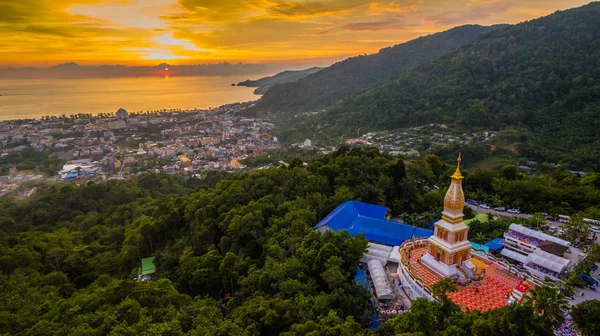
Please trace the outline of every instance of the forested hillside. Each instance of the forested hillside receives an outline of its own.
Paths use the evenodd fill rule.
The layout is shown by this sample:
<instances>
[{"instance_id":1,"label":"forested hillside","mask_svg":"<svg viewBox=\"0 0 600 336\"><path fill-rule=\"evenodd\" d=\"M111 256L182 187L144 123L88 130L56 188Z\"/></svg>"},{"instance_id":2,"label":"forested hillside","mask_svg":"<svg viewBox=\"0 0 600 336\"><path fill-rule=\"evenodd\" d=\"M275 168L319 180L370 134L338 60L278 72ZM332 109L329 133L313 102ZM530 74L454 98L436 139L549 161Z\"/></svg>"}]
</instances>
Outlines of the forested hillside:
<instances>
[{"instance_id":1,"label":"forested hillside","mask_svg":"<svg viewBox=\"0 0 600 336\"><path fill-rule=\"evenodd\" d=\"M309 111L330 106L339 100L390 78L401 70L420 64L434 57L447 51L470 42L479 36L502 26L485 27L476 25L468 25L459 27L443 32L423 37L404 43L383 49L379 53L370 55L363 55L346 59L294 83L275 85L267 91L257 104L257 109L274 111L280 113Z\"/></svg>"},{"instance_id":2,"label":"forested hillside","mask_svg":"<svg viewBox=\"0 0 600 336\"><path fill-rule=\"evenodd\" d=\"M437 214L444 195L443 190L429 189L430 184L446 185L454 166L442 163L435 155L405 166L402 160L380 153L375 149L352 149L344 147L329 155L316 157L305 170L297 159L288 167L232 175L209 174L202 179L145 174L129 181L110 181L99 185L79 186L67 185L42 188L27 202L0 198L0 334L59 335L367 335L366 323L370 308L368 294L352 283L352 275L368 244L364 238L312 231L312 226L343 201L354 199L390 206L394 215L432 210ZM584 210L590 215L599 214L600 176L594 175L581 180L569 174L535 178L503 173L465 172L467 188L480 194L499 193L507 203L524 205L533 196L532 208L556 203L549 211L570 212ZM411 311L369 334L386 336L404 332L437 332L449 328L462 328L466 334L484 335L497 328L505 334L551 334L548 321L536 315L530 306L518 305L483 314L477 313L463 314L457 306L443 300L439 303L421 301ZM141 258L156 256L157 273L151 282L134 281Z\"/></svg>"},{"instance_id":3,"label":"forested hillside","mask_svg":"<svg viewBox=\"0 0 600 336\"><path fill-rule=\"evenodd\" d=\"M390 206L394 215L432 210L437 214L444 195L443 190L429 189L432 184L447 185L453 166L444 163L434 156L405 165L402 160L378 152L375 148L353 149L342 147L330 155L316 157L305 170L299 160L292 161L289 168L279 168L233 175L209 174L202 179L145 174L129 181L111 181L97 185L80 186L68 185L42 188L29 200L23 202L0 197L0 334L63 335L367 335L366 318L370 313L370 301L367 293L352 283L352 275L368 244L364 238L312 231L311 227L342 202L353 199ZM489 335L491 330L501 330L503 334L551 334L548 321L536 315L529 305L517 305L484 314L477 313L463 314L457 306L443 300L439 303L423 301L416 302L412 312L401 316L370 334L389 336L404 332L436 333L447 328L462 328L466 334ZM506 173L465 172L467 188L481 194L498 193L508 202L522 205L527 202L518 191L527 190L523 197L535 198L532 207L556 203L549 211L600 213L598 208L600 177L595 175L580 179L567 174L532 179ZM134 281L141 258L156 256L157 273L151 282Z\"/></svg>"},{"instance_id":4,"label":"forested hillside","mask_svg":"<svg viewBox=\"0 0 600 336\"><path fill-rule=\"evenodd\" d=\"M403 71L392 79L363 93L345 100L312 120L307 120L305 130L320 124L319 133L329 137L355 133L358 128L365 130L381 130L428 123L445 123L467 128L502 129L508 127L522 127L519 150L521 155L531 159L552 162L566 162L576 169L599 170L600 146L600 18L600 3L596 2L576 9L559 12L549 16L492 32L463 47L454 50L407 71Z\"/></svg>"},{"instance_id":5,"label":"forested hillside","mask_svg":"<svg viewBox=\"0 0 600 336\"><path fill-rule=\"evenodd\" d=\"M277 84L289 83L290 82L295 82L299 80L317 72L323 68L317 67L313 67L304 70L292 71L284 71L272 76L261 78L257 80L248 80L241 82L236 85L241 86L254 87L258 88L253 92L256 94L264 94L268 89Z\"/></svg>"},{"instance_id":6,"label":"forested hillside","mask_svg":"<svg viewBox=\"0 0 600 336\"><path fill-rule=\"evenodd\" d=\"M410 210L416 185L406 180L403 162L375 151L345 150L316 160L306 172L293 161L290 169L274 169L232 176L216 184L219 175L210 174L203 180L146 174L130 181L110 181L99 185L81 186L66 185L40 189L28 202L2 198L0 210L0 334L63 335L177 335L187 333L195 335L275 335L291 329L345 328L360 331L363 315L370 304L367 295L351 282L353 272L367 245L364 239L337 234L322 235L311 230L314 224L341 202L352 198L397 204ZM156 280L148 283L133 281L142 257L155 256L158 269Z\"/></svg>"}]
</instances>

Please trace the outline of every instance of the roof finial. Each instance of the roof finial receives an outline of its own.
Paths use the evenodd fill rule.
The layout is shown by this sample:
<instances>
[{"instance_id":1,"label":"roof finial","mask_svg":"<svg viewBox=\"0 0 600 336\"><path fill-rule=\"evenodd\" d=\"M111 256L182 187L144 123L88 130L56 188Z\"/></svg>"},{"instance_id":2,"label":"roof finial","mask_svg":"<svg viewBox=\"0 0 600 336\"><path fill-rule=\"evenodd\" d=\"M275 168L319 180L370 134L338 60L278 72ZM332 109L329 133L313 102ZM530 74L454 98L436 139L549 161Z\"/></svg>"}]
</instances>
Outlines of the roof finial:
<instances>
[{"instance_id":1,"label":"roof finial","mask_svg":"<svg viewBox=\"0 0 600 336\"><path fill-rule=\"evenodd\" d=\"M461 155L461 153L459 153L457 160L457 167L454 173L451 177L454 179L462 179L463 177L460 171Z\"/></svg>"}]
</instances>

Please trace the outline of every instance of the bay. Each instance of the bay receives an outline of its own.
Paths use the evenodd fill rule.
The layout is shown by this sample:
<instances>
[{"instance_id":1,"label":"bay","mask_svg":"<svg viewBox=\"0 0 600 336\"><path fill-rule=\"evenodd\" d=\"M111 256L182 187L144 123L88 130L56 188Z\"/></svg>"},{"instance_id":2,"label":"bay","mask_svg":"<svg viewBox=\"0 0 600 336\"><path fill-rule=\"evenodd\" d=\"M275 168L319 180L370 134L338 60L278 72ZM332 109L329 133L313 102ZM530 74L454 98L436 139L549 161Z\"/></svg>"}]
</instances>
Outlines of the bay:
<instances>
[{"instance_id":1,"label":"bay","mask_svg":"<svg viewBox=\"0 0 600 336\"><path fill-rule=\"evenodd\" d=\"M233 86L230 85L248 79L241 76L173 77L160 77L95 78L85 79L0 79L0 120L35 118L51 115L116 112L121 107L131 112L164 109L186 109L216 107L226 104L256 100L261 96L253 94L254 88ZM263 76L257 74L257 79Z\"/></svg>"}]
</instances>

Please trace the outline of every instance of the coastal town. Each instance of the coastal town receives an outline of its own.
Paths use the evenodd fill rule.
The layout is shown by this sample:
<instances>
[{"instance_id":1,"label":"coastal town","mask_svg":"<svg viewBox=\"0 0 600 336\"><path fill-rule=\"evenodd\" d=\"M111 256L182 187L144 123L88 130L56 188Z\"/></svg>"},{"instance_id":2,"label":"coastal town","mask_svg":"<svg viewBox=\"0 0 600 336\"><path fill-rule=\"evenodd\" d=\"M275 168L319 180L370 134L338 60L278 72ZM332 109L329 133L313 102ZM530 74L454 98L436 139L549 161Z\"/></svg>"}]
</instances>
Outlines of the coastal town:
<instances>
[{"instance_id":1,"label":"coastal town","mask_svg":"<svg viewBox=\"0 0 600 336\"><path fill-rule=\"evenodd\" d=\"M234 171L244 169L243 160L270 150L281 148L279 141L271 132L275 125L262 119L244 117L236 114L248 104L235 103L208 110L174 111L153 111L129 113L122 108L114 113L101 114L97 116L85 115L45 117L40 120L25 120L7 121L0 123L0 162L4 165L0 181L0 196L18 190L18 197L27 197L35 191L35 181L44 180L59 183L81 183L100 182L112 179L126 179L143 172L196 175L206 171ZM38 169L23 163L28 157L62 163L54 172L46 168L50 165L45 165L45 174L41 174Z\"/></svg>"}]
</instances>

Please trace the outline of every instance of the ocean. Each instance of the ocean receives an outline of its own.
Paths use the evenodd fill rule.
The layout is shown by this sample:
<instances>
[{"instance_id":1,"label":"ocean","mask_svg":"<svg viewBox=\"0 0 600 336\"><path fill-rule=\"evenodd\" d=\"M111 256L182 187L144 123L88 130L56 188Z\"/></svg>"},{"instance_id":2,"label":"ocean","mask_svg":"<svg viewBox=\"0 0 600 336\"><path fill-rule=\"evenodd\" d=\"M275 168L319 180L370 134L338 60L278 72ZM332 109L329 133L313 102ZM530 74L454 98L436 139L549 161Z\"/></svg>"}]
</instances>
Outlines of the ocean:
<instances>
[{"instance_id":1,"label":"ocean","mask_svg":"<svg viewBox=\"0 0 600 336\"><path fill-rule=\"evenodd\" d=\"M111 112L116 112L120 107L132 112L175 108L186 109L216 107L226 104L256 100L261 96L253 94L254 88L233 86L230 85L245 80L248 76L211 76L209 77L139 77L117 78L69 79L20 79L0 80L0 120L8 120L28 118L37 118L50 115L89 113L93 114ZM254 78L260 78L264 76L258 75Z\"/></svg>"}]
</instances>

